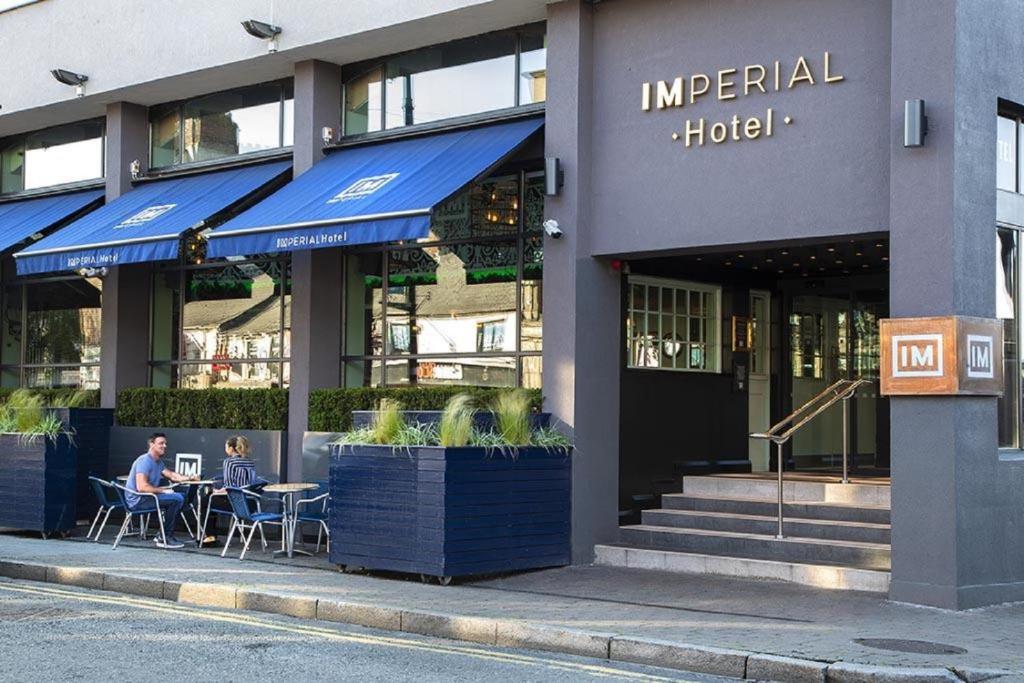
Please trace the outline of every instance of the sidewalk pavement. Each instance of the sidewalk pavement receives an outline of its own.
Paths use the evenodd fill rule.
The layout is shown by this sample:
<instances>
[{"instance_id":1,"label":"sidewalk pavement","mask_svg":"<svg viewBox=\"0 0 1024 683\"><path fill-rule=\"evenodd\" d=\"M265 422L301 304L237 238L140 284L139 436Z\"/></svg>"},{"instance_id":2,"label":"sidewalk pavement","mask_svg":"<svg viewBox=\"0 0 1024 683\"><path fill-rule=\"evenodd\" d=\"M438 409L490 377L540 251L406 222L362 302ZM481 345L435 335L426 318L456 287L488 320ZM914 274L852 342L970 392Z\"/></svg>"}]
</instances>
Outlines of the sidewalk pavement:
<instances>
[{"instance_id":1,"label":"sidewalk pavement","mask_svg":"<svg viewBox=\"0 0 1024 683\"><path fill-rule=\"evenodd\" d=\"M737 677L792 681L1024 681L1024 603L955 612L891 603L874 594L814 589L784 583L592 566L545 570L442 587L409 580L341 573L327 564L224 560L209 552L185 552L123 546L114 552L108 543L35 539L16 535L0 535L0 576L74 585L214 607L256 610L506 646L548 650ZM894 639L902 649L933 649L938 655L879 649L856 642L860 639Z\"/></svg>"}]
</instances>

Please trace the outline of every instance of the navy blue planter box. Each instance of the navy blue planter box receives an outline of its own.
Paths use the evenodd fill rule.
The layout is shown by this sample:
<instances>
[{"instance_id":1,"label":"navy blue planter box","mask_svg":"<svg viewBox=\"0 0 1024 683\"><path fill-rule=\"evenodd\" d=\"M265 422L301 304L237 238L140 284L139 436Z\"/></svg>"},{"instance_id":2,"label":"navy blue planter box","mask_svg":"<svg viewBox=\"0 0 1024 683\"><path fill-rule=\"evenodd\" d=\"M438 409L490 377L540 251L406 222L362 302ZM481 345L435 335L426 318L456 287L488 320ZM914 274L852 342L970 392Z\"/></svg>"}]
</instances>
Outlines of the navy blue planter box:
<instances>
[{"instance_id":1,"label":"navy blue planter box","mask_svg":"<svg viewBox=\"0 0 1024 683\"><path fill-rule=\"evenodd\" d=\"M0 527L41 532L44 536L73 529L76 519L75 493L76 489L76 459L74 449L69 438L63 434L55 440L41 437L30 443L24 442L18 434L0 434Z\"/></svg>"},{"instance_id":2,"label":"navy blue planter box","mask_svg":"<svg viewBox=\"0 0 1024 683\"><path fill-rule=\"evenodd\" d=\"M108 478L122 472L109 473L110 432L113 422L113 410L100 408L56 408L52 410L73 434L73 442L72 446L76 463L75 494L77 518L91 520L99 506L87 478L92 475Z\"/></svg>"},{"instance_id":3,"label":"navy blue planter box","mask_svg":"<svg viewBox=\"0 0 1024 683\"><path fill-rule=\"evenodd\" d=\"M454 577L566 565L570 563L571 458L567 449L520 448L516 458L479 447L449 448L436 447L334 446L331 457L329 524L331 531L331 561L337 565L422 574L437 577Z\"/></svg>"}]
</instances>

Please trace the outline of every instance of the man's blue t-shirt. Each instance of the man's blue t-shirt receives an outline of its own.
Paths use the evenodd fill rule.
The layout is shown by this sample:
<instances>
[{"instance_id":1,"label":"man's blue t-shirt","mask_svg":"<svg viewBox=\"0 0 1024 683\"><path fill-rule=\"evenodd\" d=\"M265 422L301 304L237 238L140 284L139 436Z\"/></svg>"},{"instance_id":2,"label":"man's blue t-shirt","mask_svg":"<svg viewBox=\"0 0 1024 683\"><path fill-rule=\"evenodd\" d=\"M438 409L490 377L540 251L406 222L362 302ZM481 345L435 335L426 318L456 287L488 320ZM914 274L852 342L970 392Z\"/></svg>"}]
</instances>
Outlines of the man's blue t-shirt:
<instances>
[{"instance_id":1,"label":"man's blue t-shirt","mask_svg":"<svg viewBox=\"0 0 1024 683\"><path fill-rule=\"evenodd\" d=\"M141 473L145 475L150 485L155 487L159 485L163 470L165 469L161 461L155 460L148 452L139 456L134 462L129 473L126 488L133 492L138 490L136 486L136 474ZM141 497L133 493L126 493L125 497L127 503L130 508L136 507L141 499Z\"/></svg>"}]
</instances>

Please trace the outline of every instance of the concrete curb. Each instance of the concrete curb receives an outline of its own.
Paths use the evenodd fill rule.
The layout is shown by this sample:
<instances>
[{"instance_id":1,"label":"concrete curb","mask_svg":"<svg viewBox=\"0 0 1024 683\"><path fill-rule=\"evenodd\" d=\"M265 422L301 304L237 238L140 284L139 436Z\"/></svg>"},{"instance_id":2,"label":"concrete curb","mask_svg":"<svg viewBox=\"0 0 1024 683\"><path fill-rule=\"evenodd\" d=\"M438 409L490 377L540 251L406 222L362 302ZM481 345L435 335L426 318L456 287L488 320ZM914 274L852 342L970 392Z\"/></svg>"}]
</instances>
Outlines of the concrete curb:
<instances>
[{"instance_id":1,"label":"concrete curb","mask_svg":"<svg viewBox=\"0 0 1024 683\"><path fill-rule=\"evenodd\" d=\"M196 606L254 611L506 647L532 649L730 677L802 683L834 683L975 682L995 680L1008 676L1022 676L1022 672L960 668L955 669L870 666L846 662L827 662L606 633L584 631L540 623L420 611L308 597L280 592L198 582L174 582L92 568L55 566L28 562L0 560L0 577L97 589L152 599L158 599Z\"/></svg>"}]
</instances>

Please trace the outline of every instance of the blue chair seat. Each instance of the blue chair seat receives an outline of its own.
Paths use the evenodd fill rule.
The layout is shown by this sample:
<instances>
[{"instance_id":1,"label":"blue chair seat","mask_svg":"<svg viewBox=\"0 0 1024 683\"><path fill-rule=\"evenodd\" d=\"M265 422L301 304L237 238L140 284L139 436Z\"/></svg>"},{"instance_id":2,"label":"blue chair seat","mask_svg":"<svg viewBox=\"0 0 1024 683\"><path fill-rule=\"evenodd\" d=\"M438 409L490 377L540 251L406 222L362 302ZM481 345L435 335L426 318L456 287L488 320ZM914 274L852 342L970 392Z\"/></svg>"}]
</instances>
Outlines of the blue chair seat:
<instances>
[{"instance_id":1,"label":"blue chair seat","mask_svg":"<svg viewBox=\"0 0 1024 683\"><path fill-rule=\"evenodd\" d=\"M283 518L280 513L266 512L251 513L251 520L255 522L280 522Z\"/></svg>"}]
</instances>

